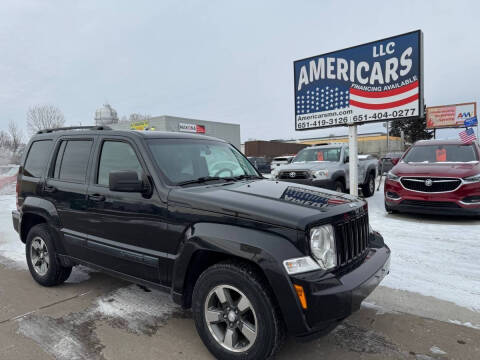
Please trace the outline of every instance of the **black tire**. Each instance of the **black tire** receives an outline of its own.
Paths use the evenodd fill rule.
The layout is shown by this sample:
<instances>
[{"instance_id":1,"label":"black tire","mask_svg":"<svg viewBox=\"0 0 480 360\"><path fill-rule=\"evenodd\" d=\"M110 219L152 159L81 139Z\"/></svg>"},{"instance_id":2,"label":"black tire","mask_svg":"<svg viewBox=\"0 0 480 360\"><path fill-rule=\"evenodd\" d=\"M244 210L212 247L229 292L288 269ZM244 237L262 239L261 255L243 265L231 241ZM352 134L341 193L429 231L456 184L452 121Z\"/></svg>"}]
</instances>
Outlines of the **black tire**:
<instances>
[{"instance_id":1,"label":"black tire","mask_svg":"<svg viewBox=\"0 0 480 360\"><path fill-rule=\"evenodd\" d=\"M345 187L343 182L339 180L336 180L335 183L335 191L343 193L345 193Z\"/></svg>"},{"instance_id":2,"label":"black tire","mask_svg":"<svg viewBox=\"0 0 480 360\"><path fill-rule=\"evenodd\" d=\"M193 315L197 330L202 340L211 353L217 358L231 360L269 359L277 352L284 340L285 335L284 326L269 286L259 273L251 266L246 263L237 262L215 264L203 272L196 283L193 293L192 304ZM255 340L251 343L245 338L250 347L244 351L235 352L226 348L217 341L207 323L205 309L214 293L214 289L218 289L224 285L242 291L255 313ZM225 321L225 332L228 328L228 317L224 321L225 315L219 314L219 329ZM241 328L236 328L236 335L236 339L243 338ZM217 306L227 311L222 303L217 302ZM244 324L243 319L239 314L240 323Z\"/></svg>"},{"instance_id":3,"label":"black tire","mask_svg":"<svg viewBox=\"0 0 480 360\"><path fill-rule=\"evenodd\" d=\"M28 233L26 241L26 259L31 274L35 281L41 285L49 287L61 284L69 278L73 267L66 267L61 265L56 255L53 239L53 235L48 225L43 223L33 226ZM47 253L41 259L48 259L48 266L45 266L45 273L37 269L40 266L38 261L33 264L33 260L40 257L34 253L38 251L34 247L41 243L42 240ZM32 248L32 242L35 243Z\"/></svg>"},{"instance_id":4,"label":"black tire","mask_svg":"<svg viewBox=\"0 0 480 360\"><path fill-rule=\"evenodd\" d=\"M384 203L386 212L390 214L393 214L398 212L394 210L389 206L387 205L386 200Z\"/></svg>"},{"instance_id":5,"label":"black tire","mask_svg":"<svg viewBox=\"0 0 480 360\"><path fill-rule=\"evenodd\" d=\"M373 196L375 192L375 178L374 174L370 173L369 173L366 181L362 186L362 193L365 198Z\"/></svg>"}]
</instances>

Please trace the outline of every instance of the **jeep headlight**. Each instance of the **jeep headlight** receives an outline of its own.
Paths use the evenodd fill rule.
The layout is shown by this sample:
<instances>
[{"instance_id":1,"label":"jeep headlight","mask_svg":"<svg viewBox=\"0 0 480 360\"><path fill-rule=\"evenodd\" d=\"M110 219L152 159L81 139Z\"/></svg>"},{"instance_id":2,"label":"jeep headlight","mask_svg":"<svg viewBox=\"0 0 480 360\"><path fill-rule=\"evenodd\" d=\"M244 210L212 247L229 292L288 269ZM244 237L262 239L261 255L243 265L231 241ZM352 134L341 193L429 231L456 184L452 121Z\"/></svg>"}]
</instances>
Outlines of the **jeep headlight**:
<instances>
[{"instance_id":1,"label":"jeep headlight","mask_svg":"<svg viewBox=\"0 0 480 360\"><path fill-rule=\"evenodd\" d=\"M329 173L328 170L329 169L323 169L319 170L313 171L313 174L315 178L327 178Z\"/></svg>"},{"instance_id":2,"label":"jeep headlight","mask_svg":"<svg viewBox=\"0 0 480 360\"><path fill-rule=\"evenodd\" d=\"M315 227L310 230L310 246L312 254L319 264L321 268L327 270L336 267L337 263L334 232L332 225L328 224L323 226Z\"/></svg>"},{"instance_id":3,"label":"jeep headlight","mask_svg":"<svg viewBox=\"0 0 480 360\"><path fill-rule=\"evenodd\" d=\"M399 181L400 179L401 178L393 173L394 172L389 171L387 174L387 179L390 180L395 181Z\"/></svg>"},{"instance_id":4,"label":"jeep headlight","mask_svg":"<svg viewBox=\"0 0 480 360\"><path fill-rule=\"evenodd\" d=\"M476 175L464 178L463 179L464 182L467 183L471 183L480 182L480 174L478 174Z\"/></svg>"}]
</instances>

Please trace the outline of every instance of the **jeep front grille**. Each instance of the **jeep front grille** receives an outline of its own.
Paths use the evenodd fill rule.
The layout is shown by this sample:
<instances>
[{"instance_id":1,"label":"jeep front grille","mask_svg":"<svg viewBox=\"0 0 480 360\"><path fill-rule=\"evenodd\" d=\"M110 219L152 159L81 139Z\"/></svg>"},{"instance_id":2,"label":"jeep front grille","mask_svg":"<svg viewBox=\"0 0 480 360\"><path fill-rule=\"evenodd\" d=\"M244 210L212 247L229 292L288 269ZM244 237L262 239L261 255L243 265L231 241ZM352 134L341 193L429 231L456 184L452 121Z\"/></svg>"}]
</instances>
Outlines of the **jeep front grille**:
<instances>
[{"instance_id":1,"label":"jeep front grille","mask_svg":"<svg viewBox=\"0 0 480 360\"><path fill-rule=\"evenodd\" d=\"M337 258L337 262L338 266L343 266L355 260L365 254L368 248L369 228L368 214L363 214L358 217L352 218L336 225L336 236Z\"/></svg>"},{"instance_id":2,"label":"jeep front grille","mask_svg":"<svg viewBox=\"0 0 480 360\"><path fill-rule=\"evenodd\" d=\"M400 181L404 188L408 190L430 193L447 192L456 190L461 184L461 179L455 178L417 177L402 177Z\"/></svg>"}]
</instances>

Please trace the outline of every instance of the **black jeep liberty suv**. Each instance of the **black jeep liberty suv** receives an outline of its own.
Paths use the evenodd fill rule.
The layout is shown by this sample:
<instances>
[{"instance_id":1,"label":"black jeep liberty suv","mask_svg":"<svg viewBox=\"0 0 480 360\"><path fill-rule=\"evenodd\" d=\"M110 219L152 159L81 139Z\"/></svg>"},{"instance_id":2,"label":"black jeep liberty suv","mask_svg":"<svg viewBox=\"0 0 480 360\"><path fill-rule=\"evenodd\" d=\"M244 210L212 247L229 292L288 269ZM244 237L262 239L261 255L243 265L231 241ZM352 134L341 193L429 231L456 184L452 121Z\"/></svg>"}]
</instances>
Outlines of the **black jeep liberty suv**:
<instances>
[{"instance_id":1,"label":"black jeep liberty suv","mask_svg":"<svg viewBox=\"0 0 480 360\"><path fill-rule=\"evenodd\" d=\"M221 140L199 135L150 131L115 131L105 127L46 129L33 136L28 145L18 174L17 193L17 210L13 212L13 224L26 246L26 257L32 277L43 286L54 286L66 281L75 265L83 264L144 285L169 292L173 300L185 308L191 308L199 335L213 355L221 359L265 359L273 356L287 334L302 339L312 339L331 330L360 306L361 301L374 289L389 271L390 251L379 234L369 227L367 202L357 197L302 185L264 179L242 154L231 145Z\"/></svg>"}]
</instances>

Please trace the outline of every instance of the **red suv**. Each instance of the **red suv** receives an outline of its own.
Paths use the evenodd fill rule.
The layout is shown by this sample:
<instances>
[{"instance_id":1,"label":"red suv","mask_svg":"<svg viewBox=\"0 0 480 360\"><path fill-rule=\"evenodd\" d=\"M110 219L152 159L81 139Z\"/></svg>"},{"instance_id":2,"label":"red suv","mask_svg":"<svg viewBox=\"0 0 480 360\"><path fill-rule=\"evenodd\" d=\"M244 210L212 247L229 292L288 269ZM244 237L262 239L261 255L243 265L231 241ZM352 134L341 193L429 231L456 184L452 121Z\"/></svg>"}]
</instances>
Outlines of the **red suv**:
<instances>
[{"instance_id":1,"label":"red suv","mask_svg":"<svg viewBox=\"0 0 480 360\"><path fill-rule=\"evenodd\" d=\"M398 163L387 175L384 191L385 199L385 207L388 212L402 211L407 212L459 215L473 215L480 216L480 146L475 142L466 145L460 141L452 140L423 140L415 143L403 156Z\"/></svg>"}]
</instances>

